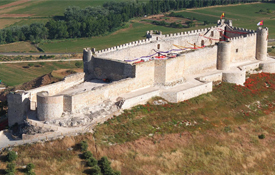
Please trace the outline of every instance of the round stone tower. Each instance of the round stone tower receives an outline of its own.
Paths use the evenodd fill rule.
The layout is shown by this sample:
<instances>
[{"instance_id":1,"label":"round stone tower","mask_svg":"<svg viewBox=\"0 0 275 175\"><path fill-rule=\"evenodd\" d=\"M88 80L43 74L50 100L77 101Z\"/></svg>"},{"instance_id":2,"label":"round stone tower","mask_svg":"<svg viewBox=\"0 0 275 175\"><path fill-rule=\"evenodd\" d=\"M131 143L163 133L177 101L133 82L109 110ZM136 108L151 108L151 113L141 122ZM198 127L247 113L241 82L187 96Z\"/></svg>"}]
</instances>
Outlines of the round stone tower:
<instances>
[{"instance_id":1,"label":"round stone tower","mask_svg":"<svg viewBox=\"0 0 275 175\"><path fill-rule=\"evenodd\" d=\"M83 65L84 73L87 75L90 73L91 69L92 52L90 48L84 48L83 51Z\"/></svg>"},{"instance_id":2,"label":"round stone tower","mask_svg":"<svg viewBox=\"0 0 275 175\"><path fill-rule=\"evenodd\" d=\"M37 93L37 118L41 121L45 121L57 118L60 118L63 112L63 97L62 95L58 96L48 96L48 92L44 91Z\"/></svg>"},{"instance_id":3,"label":"round stone tower","mask_svg":"<svg viewBox=\"0 0 275 175\"><path fill-rule=\"evenodd\" d=\"M261 60L262 61L267 60L267 53L268 37L268 29L267 27L263 28L262 27L258 27L257 32L256 49L256 58L257 60Z\"/></svg>"},{"instance_id":4,"label":"round stone tower","mask_svg":"<svg viewBox=\"0 0 275 175\"><path fill-rule=\"evenodd\" d=\"M231 42L229 41L220 41L218 44L217 62L217 69L220 70L228 70L230 67L231 49Z\"/></svg>"}]
</instances>

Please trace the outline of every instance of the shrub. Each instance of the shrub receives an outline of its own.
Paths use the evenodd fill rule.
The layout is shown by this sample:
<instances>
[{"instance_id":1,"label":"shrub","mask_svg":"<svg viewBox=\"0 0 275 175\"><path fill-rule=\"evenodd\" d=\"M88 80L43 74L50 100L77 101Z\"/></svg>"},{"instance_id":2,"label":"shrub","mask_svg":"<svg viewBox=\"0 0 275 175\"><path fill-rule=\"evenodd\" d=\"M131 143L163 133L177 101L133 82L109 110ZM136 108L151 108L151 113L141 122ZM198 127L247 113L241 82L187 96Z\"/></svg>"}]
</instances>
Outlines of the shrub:
<instances>
[{"instance_id":1,"label":"shrub","mask_svg":"<svg viewBox=\"0 0 275 175\"><path fill-rule=\"evenodd\" d=\"M12 151L9 151L6 158L7 158L7 161L10 162L15 161L17 159L17 155L16 152Z\"/></svg>"},{"instance_id":2,"label":"shrub","mask_svg":"<svg viewBox=\"0 0 275 175\"><path fill-rule=\"evenodd\" d=\"M6 172L9 173L14 173L15 171L15 164L14 163L10 163L6 165L8 166L7 167Z\"/></svg>"},{"instance_id":3,"label":"shrub","mask_svg":"<svg viewBox=\"0 0 275 175\"><path fill-rule=\"evenodd\" d=\"M82 62L76 62L75 65L76 67L80 68L82 66Z\"/></svg>"},{"instance_id":4,"label":"shrub","mask_svg":"<svg viewBox=\"0 0 275 175\"><path fill-rule=\"evenodd\" d=\"M267 50L268 52L272 52L272 48L268 48Z\"/></svg>"},{"instance_id":5,"label":"shrub","mask_svg":"<svg viewBox=\"0 0 275 175\"><path fill-rule=\"evenodd\" d=\"M32 171L33 168L35 167L34 164L30 163L28 165L27 163L26 170L27 172Z\"/></svg>"},{"instance_id":6,"label":"shrub","mask_svg":"<svg viewBox=\"0 0 275 175\"><path fill-rule=\"evenodd\" d=\"M39 63L41 66L45 65L45 62L41 62Z\"/></svg>"},{"instance_id":7,"label":"shrub","mask_svg":"<svg viewBox=\"0 0 275 175\"><path fill-rule=\"evenodd\" d=\"M272 50L273 48L274 50L275 46L272 46Z\"/></svg>"},{"instance_id":8,"label":"shrub","mask_svg":"<svg viewBox=\"0 0 275 175\"><path fill-rule=\"evenodd\" d=\"M90 157L87 162L87 164L89 167L93 167L93 166L97 165L98 162L94 157Z\"/></svg>"},{"instance_id":9,"label":"shrub","mask_svg":"<svg viewBox=\"0 0 275 175\"><path fill-rule=\"evenodd\" d=\"M34 172L30 171L29 171L24 174L26 175L36 175Z\"/></svg>"},{"instance_id":10,"label":"shrub","mask_svg":"<svg viewBox=\"0 0 275 175\"><path fill-rule=\"evenodd\" d=\"M88 145L89 144L85 141L83 141L79 144L81 145L81 150L82 152L87 151Z\"/></svg>"},{"instance_id":11,"label":"shrub","mask_svg":"<svg viewBox=\"0 0 275 175\"><path fill-rule=\"evenodd\" d=\"M104 157L101 158L98 162L99 167L101 168L101 172L105 175L113 175L113 171L110 165L111 163L108 159L108 158L104 156Z\"/></svg>"},{"instance_id":12,"label":"shrub","mask_svg":"<svg viewBox=\"0 0 275 175\"><path fill-rule=\"evenodd\" d=\"M258 136L259 139L264 139L265 137L265 135L263 134L259 135Z\"/></svg>"},{"instance_id":13,"label":"shrub","mask_svg":"<svg viewBox=\"0 0 275 175\"><path fill-rule=\"evenodd\" d=\"M36 175L35 172L31 171L26 173L24 174L26 175Z\"/></svg>"},{"instance_id":14,"label":"shrub","mask_svg":"<svg viewBox=\"0 0 275 175\"><path fill-rule=\"evenodd\" d=\"M87 160L93 157L93 154L89 151L87 151L83 153L84 158Z\"/></svg>"},{"instance_id":15,"label":"shrub","mask_svg":"<svg viewBox=\"0 0 275 175\"><path fill-rule=\"evenodd\" d=\"M114 171L113 175L121 175L121 172L119 171Z\"/></svg>"},{"instance_id":16,"label":"shrub","mask_svg":"<svg viewBox=\"0 0 275 175\"><path fill-rule=\"evenodd\" d=\"M94 175L102 175L100 167L97 165L91 168L91 174Z\"/></svg>"},{"instance_id":17,"label":"shrub","mask_svg":"<svg viewBox=\"0 0 275 175\"><path fill-rule=\"evenodd\" d=\"M29 63L28 66L31 67L35 65L33 63Z\"/></svg>"},{"instance_id":18,"label":"shrub","mask_svg":"<svg viewBox=\"0 0 275 175\"><path fill-rule=\"evenodd\" d=\"M16 175L12 172L9 172L4 175Z\"/></svg>"}]
</instances>

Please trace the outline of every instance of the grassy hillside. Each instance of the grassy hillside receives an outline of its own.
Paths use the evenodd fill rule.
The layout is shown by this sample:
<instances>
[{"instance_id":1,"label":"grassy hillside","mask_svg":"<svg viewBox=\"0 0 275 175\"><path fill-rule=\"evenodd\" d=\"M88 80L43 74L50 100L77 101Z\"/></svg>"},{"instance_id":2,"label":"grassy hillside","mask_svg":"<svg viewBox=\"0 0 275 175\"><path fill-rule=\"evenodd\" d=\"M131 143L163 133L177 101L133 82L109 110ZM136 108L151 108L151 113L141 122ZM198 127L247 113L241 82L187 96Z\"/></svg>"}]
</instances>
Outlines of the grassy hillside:
<instances>
[{"instance_id":1,"label":"grassy hillside","mask_svg":"<svg viewBox=\"0 0 275 175\"><path fill-rule=\"evenodd\" d=\"M25 68L27 67L29 63L9 64L0 64L0 78L2 82L9 86L13 86L25 83L45 74L47 74L53 71L53 70L64 69L72 69L77 68L75 65L75 61L70 61L72 62L47 62L42 66L38 63L34 63L33 67Z\"/></svg>"},{"instance_id":2,"label":"grassy hillside","mask_svg":"<svg viewBox=\"0 0 275 175\"><path fill-rule=\"evenodd\" d=\"M141 175L169 174L173 175L194 174L274 174L275 139L275 116L274 112L275 106L275 74L260 74L251 76L246 82L245 87L232 84L224 83L215 86L213 92L180 103L155 106L151 102L159 98L152 99L148 104L135 107L130 110L125 110L123 114L115 117L96 127L94 134L88 134L75 137L67 137L62 140L18 147L13 150L18 152L19 157L16 161L18 175L24 174L21 166L34 162L36 174L45 175L51 174L56 175L88 174L90 169L82 158L78 143L82 140L88 140L89 149L98 160L103 156L107 156L111 161L113 169L121 171L122 174ZM5 152L1 157L0 172L5 170L7 164L4 160ZM67 151L71 146L74 151Z\"/></svg>"}]
</instances>

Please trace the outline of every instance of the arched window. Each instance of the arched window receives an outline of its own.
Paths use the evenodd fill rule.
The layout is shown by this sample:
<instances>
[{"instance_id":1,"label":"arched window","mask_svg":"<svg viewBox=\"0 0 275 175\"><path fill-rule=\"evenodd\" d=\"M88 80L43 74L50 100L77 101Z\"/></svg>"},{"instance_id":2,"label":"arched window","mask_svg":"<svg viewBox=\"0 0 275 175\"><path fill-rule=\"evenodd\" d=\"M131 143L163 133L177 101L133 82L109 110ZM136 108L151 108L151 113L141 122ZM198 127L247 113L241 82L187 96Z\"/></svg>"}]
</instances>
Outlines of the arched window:
<instances>
[{"instance_id":1,"label":"arched window","mask_svg":"<svg viewBox=\"0 0 275 175\"><path fill-rule=\"evenodd\" d=\"M214 31L211 31L211 37L214 37Z\"/></svg>"}]
</instances>

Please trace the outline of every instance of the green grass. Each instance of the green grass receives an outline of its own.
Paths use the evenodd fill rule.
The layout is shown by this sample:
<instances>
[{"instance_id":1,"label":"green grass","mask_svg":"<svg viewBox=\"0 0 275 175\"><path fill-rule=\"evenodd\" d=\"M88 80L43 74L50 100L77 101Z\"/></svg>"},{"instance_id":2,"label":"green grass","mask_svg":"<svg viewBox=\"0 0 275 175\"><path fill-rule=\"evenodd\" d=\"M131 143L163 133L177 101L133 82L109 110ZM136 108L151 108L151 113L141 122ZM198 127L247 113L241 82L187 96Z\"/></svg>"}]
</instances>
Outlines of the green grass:
<instances>
[{"instance_id":1,"label":"green grass","mask_svg":"<svg viewBox=\"0 0 275 175\"><path fill-rule=\"evenodd\" d=\"M48 22L51 18L34 18L28 17L30 18L21 18L23 19L18 22L16 22L10 26L14 26L16 25L18 26L29 25L36 22L42 23L44 24Z\"/></svg>"},{"instance_id":2,"label":"green grass","mask_svg":"<svg viewBox=\"0 0 275 175\"><path fill-rule=\"evenodd\" d=\"M151 30L159 30L163 32L163 34L173 33L191 30L195 28L182 29L172 28L148 24L138 23L132 23L132 27L127 29L127 30L118 31L115 35L111 34L110 34L106 36L90 38L78 39L71 39L59 41L51 41L47 43L40 44L39 47L43 49L46 52L74 52L78 53L82 51L84 47L94 47L98 50L106 48L115 46L129 42L136 41L136 40L145 39L145 37L146 31ZM206 26L201 26L201 28L204 28L208 26Z\"/></svg>"},{"instance_id":3,"label":"green grass","mask_svg":"<svg viewBox=\"0 0 275 175\"><path fill-rule=\"evenodd\" d=\"M0 0L0 6L3 5L11 3L17 0Z\"/></svg>"},{"instance_id":4,"label":"green grass","mask_svg":"<svg viewBox=\"0 0 275 175\"><path fill-rule=\"evenodd\" d=\"M163 105L156 106L149 103L145 105L140 105L124 111L121 115L107 121L96 128L95 137L98 144L106 144L110 143L115 144L121 144L126 142L130 142L149 135L179 133L187 131L193 132L196 131L205 131L214 127L228 126L233 125L240 125L250 121L254 121L257 123L260 117L273 112L275 108L274 104L272 103L275 99L274 95L275 75L273 74L260 74L258 75L251 75L249 79L248 78L244 86L238 86L234 84L224 83L214 87L213 92L196 97L183 102L174 104L170 103ZM269 87L263 85L268 81ZM192 125L186 125L186 121L190 122ZM225 132L231 132L226 127Z\"/></svg>"},{"instance_id":5,"label":"green grass","mask_svg":"<svg viewBox=\"0 0 275 175\"><path fill-rule=\"evenodd\" d=\"M43 67L36 67L34 66L29 68L25 68L23 67L28 65L28 63L8 64L0 64L0 78L3 82L4 83L9 86L13 86L25 83L45 74L47 74L53 71L53 70L62 69L71 69L76 68L75 64L75 61L70 62L50 62L49 64L47 61ZM34 63L34 65L39 65L39 63Z\"/></svg>"}]
</instances>

